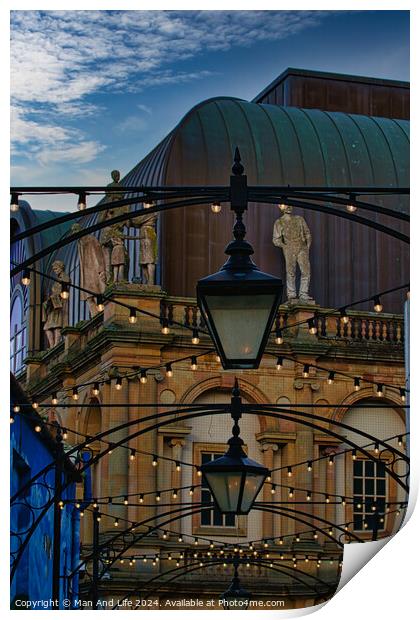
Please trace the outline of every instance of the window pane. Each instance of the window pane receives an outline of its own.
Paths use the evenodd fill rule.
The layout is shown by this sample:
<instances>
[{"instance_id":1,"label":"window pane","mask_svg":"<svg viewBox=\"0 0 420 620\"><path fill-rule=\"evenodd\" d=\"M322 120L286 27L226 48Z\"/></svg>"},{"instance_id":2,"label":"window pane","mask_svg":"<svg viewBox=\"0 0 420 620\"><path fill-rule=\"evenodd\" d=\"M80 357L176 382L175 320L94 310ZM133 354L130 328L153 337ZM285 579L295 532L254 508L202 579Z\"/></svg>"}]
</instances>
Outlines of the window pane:
<instances>
[{"instance_id":1,"label":"window pane","mask_svg":"<svg viewBox=\"0 0 420 620\"><path fill-rule=\"evenodd\" d=\"M375 481L372 477L372 479L365 479L365 494L369 495L373 495L374 493L374 485Z\"/></svg>"},{"instance_id":2,"label":"window pane","mask_svg":"<svg viewBox=\"0 0 420 620\"><path fill-rule=\"evenodd\" d=\"M379 495L385 495L385 479L377 479L376 484L376 493Z\"/></svg>"},{"instance_id":3,"label":"window pane","mask_svg":"<svg viewBox=\"0 0 420 620\"><path fill-rule=\"evenodd\" d=\"M362 476L363 474L363 462L360 460L356 460L353 464L354 477L355 476Z\"/></svg>"},{"instance_id":4,"label":"window pane","mask_svg":"<svg viewBox=\"0 0 420 620\"><path fill-rule=\"evenodd\" d=\"M385 469L385 463L383 462L381 462L377 464L376 468L377 476L380 477L385 477L386 472Z\"/></svg>"},{"instance_id":5,"label":"window pane","mask_svg":"<svg viewBox=\"0 0 420 620\"><path fill-rule=\"evenodd\" d=\"M212 460L212 455L209 453L202 453L201 456L201 463L204 464Z\"/></svg>"},{"instance_id":6,"label":"window pane","mask_svg":"<svg viewBox=\"0 0 420 620\"><path fill-rule=\"evenodd\" d=\"M216 508L214 510L214 525L217 526L222 526L223 524L223 517L221 512Z\"/></svg>"},{"instance_id":7,"label":"window pane","mask_svg":"<svg viewBox=\"0 0 420 620\"><path fill-rule=\"evenodd\" d=\"M356 478L355 477L353 486L354 488L354 493L362 493L363 491L363 479L361 478Z\"/></svg>"},{"instance_id":8,"label":"window pane","mask_svg":"<svg viewBox=\"0 0 420 620\"><path fill-rule=\"evenodd\" d=\"M229 514L225 515L225 525L229 527L234 527L235 525L235 515L233 514Z\"/></svg>"},{"instance_id":9,"label":"window pane","mask_svg":"<svg viewBox=\"0 0 420 620\"><path fill-rule=\"evenodd\" d=\"M355 515L354 520L354 529L356 530L360 530L362 529L362 525L363 519L361 515Z\"/></svg>"},{"instance_id":10,"label":"window pane","mask_svg":"<svg viewBox=\"0 0 420 620\"><path fill-rule=\"evenodd\" d=\"M370 461L366 461L365 464L365 475L368 476L372 477L375 475L374 472L374 462Z\"/></svg>"},{"instance_id":11,"label":"window pane","mask_svg":"<svg viewBox=\"0 0 420 620\"><path fill-rule=\"evenodd\" d=\"M201 513L201 524L204 525L211 525L211 510L209 509L207 510L202 510Z\"/></svg>"}]
</instances>

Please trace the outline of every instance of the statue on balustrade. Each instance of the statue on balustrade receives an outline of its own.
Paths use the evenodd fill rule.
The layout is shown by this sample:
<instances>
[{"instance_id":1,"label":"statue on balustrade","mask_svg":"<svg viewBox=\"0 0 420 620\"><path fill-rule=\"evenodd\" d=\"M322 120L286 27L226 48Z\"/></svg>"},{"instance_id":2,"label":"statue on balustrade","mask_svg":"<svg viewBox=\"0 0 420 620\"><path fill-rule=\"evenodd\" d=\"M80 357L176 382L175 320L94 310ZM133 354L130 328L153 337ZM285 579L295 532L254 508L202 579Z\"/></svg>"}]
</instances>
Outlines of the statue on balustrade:
<instances>
[{"instance_id":1,"label":"statue on balustrade","mask_svg":"<svg viewBox=\"0 0 420 620\"><path fill-rule=\"evenodd\" d=\"M156 228L157 219L158 217L156 213L143 215L130 219L130 225L139 229L140 251L140 258L141 274L142 284L151 285L155 284L155 277L156 265L158 257L158 250ZM145 209L155 206L151 203L143 203Z\"/></svg>"},{"instance_id":2,"label":"statue on balustrade","mask_svg":"<svg viewBox=\"0 0 420 620\"><path fill-rule=\"evenodd\" d=\"M114 274L117 272L121 276L118 282L123 278L125 267L115 270L117 264L113 264L112 260L112 256L115 246L121 244L116 242L116 237L121 235L126 222L123 221L101 229L100 236L100 241L104 258L106 270L106 284L115 281ZM99 218L99 222L103 222L120 215L129 213L129 205L116 207L112 207L113 202L124 200L124 188L120 181L120 171L114 170L110 173L113 180L107 187L108 189L106 193L106 202L110 204L109 208L101 212ZM122 254L120 248L114 255L114 260L120 260ZM117 267L121 267L120 262Z\"/></svg>"},{"instance_id":3,"label":"statue on balustrade","mask_svg":"<svg viewBox=\"0 0 420 620\"><path fill-rule=\"evenodd\" d=\"M86 289L86 291L80 291L80 299L87 302L91 318L98 313L96 303L96 295L104 293L106 286L106 269L104 256L101 245L97 238L92 234L88 234L78 239L78 249L80 269L80 287ZM72 234L83 230L79 223L75 223L71 229Z\"/></svg>"},{"instance_id":4,"label":"statue on balustrade","mask_svg":"<svg viewBox=\"0 0 420 620\"><path fill-rule=\"evenodd\" d=\"M52 265L53 274L57 281L54 281L51 287L49 296L42 306L42 320L44 324L43 329L47 338L48 348L56 346L61 341L61 332L63 328L68 325L68 298L63 299L61 295L62 291L62 283L70 283L70 278L65 272L65 267L63 261L57 260Z\"/></svg>"},{"instance_id":5,"label":"statue on balustrade","mask_svg":"<svg viewBox=\"0 0 420 620\"><path fill-rule=\"evenodd\" d=\"M293 303L300 301L304 303L314 303L314 299L309 296L309 288L311 271L309 255L309 251L311 244L311 233L304 218L300 216L292 215L292 207L288 205L280 205L279 207L284 214L275 221L273 231L273 244L282 249L285 260L286 274L287 300ZM298 294L296 288L296 278L297 266L299 266L300 272L300 289Z\"/></svg>"}]
</instances>

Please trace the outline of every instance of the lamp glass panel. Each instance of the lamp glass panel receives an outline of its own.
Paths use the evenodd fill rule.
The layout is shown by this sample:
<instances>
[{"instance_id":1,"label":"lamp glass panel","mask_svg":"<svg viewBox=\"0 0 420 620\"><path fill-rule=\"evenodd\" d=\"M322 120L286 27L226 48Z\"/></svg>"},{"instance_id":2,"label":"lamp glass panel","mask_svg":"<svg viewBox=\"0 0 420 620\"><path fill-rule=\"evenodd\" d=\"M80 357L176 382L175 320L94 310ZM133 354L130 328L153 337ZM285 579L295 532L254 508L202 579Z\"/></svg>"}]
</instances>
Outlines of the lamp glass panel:
<instances>
[{"instance_id":1,"label":"lamp glass panel","mask_svg":"<svg viewBox=\"0 0 420 620\"><path fill-rule=\"evenodd\" d=\"M239 495L242 478L242 472L206 472L207 481L212 493L222 512L237 512Z\"/></svg>"},{"instance_id":2,"label":"lamp glass panel","mask_svg":"<svg viewBox=\"0 0 420 620\"><path fill-rule=\"evenodd\" d=\"M258 493L263 482L265 478L265 475L247 472L246 476L243 493L241 504L241 512L248 512L256 498L257 493Z\"/></svg>"},{"instance_id":3,"label":"lamp glass panel","mask_svg":"<svg viewBox=\"0 0 420 620\"><path fill-rule=\"evenodd\" d=\"M259 295L219 296L207 295L206 299L214 324L227 359L256 359L259 350L275 299L275 294Z\"/></svg>"}]
</instances>

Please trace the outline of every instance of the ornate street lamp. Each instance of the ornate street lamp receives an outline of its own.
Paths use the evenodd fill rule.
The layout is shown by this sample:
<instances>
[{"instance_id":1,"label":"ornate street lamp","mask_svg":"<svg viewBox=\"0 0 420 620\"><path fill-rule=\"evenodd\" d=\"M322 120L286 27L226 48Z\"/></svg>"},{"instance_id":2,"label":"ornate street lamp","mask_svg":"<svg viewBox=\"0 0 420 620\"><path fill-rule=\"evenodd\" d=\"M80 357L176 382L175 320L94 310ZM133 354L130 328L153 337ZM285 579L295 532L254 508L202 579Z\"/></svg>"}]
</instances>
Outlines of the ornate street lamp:
<instances>
[{"instance_id":1,"label":"ornate street lamp","mask_svg":"<svg viewBox=\"0 0 420 620\"><path fill-rule=\"evenodd\" d=\"M247 456L242 447L245 442L239 437L240 431L238 421L241 417L241 401L237 378L235 384L232 392L231 405L231 413L234 423L232 430L233 435L228 441L229 447L225 455L207 463L201 466L201 471L216 504L221 513L232 513L237 515L248 514L266 478L269 474L269 470Z\"/></svg>"},{"instance_id":2,"label":"ornate street lamp","mask_svg":"<svg viewBox=\"0 0 420 620\"><path fill-rule=\"evenodd\" d=\"M247 369L258 368L262 357L281 298L283 289L282 281L278 278L260 271L250 257L254 252L253 248L245 239L246 229L242 219L243 214L247 207L247 182L243 170L238 149L236 148L231 180L231 207L237 216L233 230L234 240L229 243L224 252L230 257L218 272L201 279L197 283L197 301L221 360L224 369Z\"/></svg>"},{"instance_id":3,"label":"ornate street lamp","mask_svg":"<svg viewBox=\"0 0 420 620\"><path fill-rule=\"evenodd\" d=\"M222 602L224 610L244 610L248 608L251 596L251 594L245 589L241 587L238 572L238 567L239 563L236 559L234 562L234 576L228 589L220 595L220 601Z\"/></svg>"}]
</instances>

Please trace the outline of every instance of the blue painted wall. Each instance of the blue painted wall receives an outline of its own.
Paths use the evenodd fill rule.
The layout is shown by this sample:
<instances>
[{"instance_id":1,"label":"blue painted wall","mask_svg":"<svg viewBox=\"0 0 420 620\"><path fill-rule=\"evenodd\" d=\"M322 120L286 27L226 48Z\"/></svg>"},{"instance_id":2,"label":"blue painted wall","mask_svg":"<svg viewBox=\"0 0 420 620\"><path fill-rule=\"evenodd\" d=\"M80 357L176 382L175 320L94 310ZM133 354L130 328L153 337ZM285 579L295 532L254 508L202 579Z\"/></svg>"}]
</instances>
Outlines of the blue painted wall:
<instances>
[{"instance_id":1,"label":"blue painted wall","mask_svg":"<svg viewBox=\"0 0 420 620\"><path fill-rule=\"evenodd\" d=\"M53 508L52 505L35 530L20 560L11 588L11 607L25 609L24 603L15 603L22 600L43 601L39 608L53 609L52 594L53 533ZM13 424L11 424L10 451L11 495L15 494L33 476L54 460L52 448L42 434L34 431L34 424L25 418L25 413L17 413ZM24 533L39 516L41 507L52 497L52 492L48 487L54 485L54 468L46 476L32 485L26 496L29 506L22 501L12 507L10 520L11 532L11 552L19 548L19 537L12 533L19 533L25 537ZM68 576L79 563L79 515L73 504L65 504L61 514L62 519L61 534L61 576ZM77 595L78 581L77 576L72 580L61 578L60 583L60 608L64 608L63 599ZM75 498L75 483L71 483L62 495L63 500ZM68 471L63 476L68 477Z\"/></svg>"}]
</instances>

